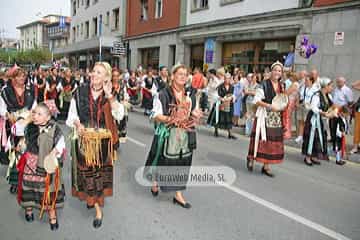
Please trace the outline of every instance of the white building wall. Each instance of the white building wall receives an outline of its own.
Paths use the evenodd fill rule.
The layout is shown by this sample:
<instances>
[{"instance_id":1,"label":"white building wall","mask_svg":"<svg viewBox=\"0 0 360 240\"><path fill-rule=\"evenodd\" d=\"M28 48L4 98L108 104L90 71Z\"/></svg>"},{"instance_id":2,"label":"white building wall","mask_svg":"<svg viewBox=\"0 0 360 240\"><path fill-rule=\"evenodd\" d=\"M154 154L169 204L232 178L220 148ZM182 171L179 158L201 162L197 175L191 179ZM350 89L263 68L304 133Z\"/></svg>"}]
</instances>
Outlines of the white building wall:
<instances>
[{"instance_id":1,"label":"white building wall","mask_svg":"<svg viewBox=\"0 0 360 240\"><path fill-rule=\"evenodd\" d=\"M189 25L198 23L202 23L212 21L243 16L264 13L279 10L295 8L299 7L299 0L279 0L275 1L265 0L244 0L235 2L231 4L223 5L221 4L223 0L208 0L208 9L205 9L197 11L192 9L193 0L187 0L187 9L186 24Z\"/></svg>"},{"instance_id":2,"label":"white building wall","mask_svg":"<svg viewBox=\"0 0 360 240\"><path fill-rule=\"evenodd\" d=\"M85 40L86 32L85 22L89 20L89 39L93 38L93 31L94 27L93 22L93 18L97 17L98 22L101 14L102 16L102 23L103 21L102 30L102 36L110 36L115 37L123 34L125 31L121 22L123 12L126 12L126 9L123 9L123 5L122 0L99 0L97 3L93 4L94 0L90 0L90 6L86 8L86 0L80 1L79 8L78 8L76 3L76 15L73 16L73 1L75 0L70 0L71 4L71 18L72 18L70 30L70 40L73 41L73 26L77 31L77 26L79 26L79 36L76 32L75 42L77 42ZM113 29L113 22L114 18L113 14L113 10L119 8L119 26L118 30ZM105 26L107 12L111 13L110 14L109 24ZM83 24L83 34L81 34L81 24Z\"/></svg>"}]
</instances>

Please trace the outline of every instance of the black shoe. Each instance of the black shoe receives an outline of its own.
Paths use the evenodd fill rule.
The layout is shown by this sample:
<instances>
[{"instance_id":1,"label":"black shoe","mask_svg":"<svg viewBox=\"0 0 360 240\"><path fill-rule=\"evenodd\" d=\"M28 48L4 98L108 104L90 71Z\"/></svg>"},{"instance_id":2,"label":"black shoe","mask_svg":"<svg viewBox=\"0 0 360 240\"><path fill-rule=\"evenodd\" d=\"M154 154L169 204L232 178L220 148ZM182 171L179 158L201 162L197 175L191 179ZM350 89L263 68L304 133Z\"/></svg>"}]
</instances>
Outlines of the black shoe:
<instances>
[{"instance_id":1,"label":"black shoe","mask_svg":"<svg viewBox=\"0 0 360 240\"><path fill-rule=\"evenodd\" d=\"M304 159L304 163L309 166L313 166L313 163L312 162L308 162L305 157Z\"/></svg>"},{"instance_id":2,"label":"black shoe","mask_svg":"<svg viewBox=\"0 0 360 240\"><path fill-rule=\"evenodd\" d=\"M93 209L95 207L93 206L95 205L91 206L87 204L87 209Z\"/></svg>"},{"instance_id":3,"label":"black shoe","mask_svg":"<svg viewBox=\"0 0 360 240\"><path fill-rule=\"evenodd\" d=\"M263 173L261 174L264 174L269 177L272 177L272 179L275 175L270 172L269 170L265 170L265 168L263 167L261 172Z\"/></svg>"},{"instance_id":4,"label":"black shoe","mask_svg":"<svg viewBox=\"0 0 360 240\"><path fill-rule=\"evenodd\" d=\"M159 190L155 191L154 192L152 188L151 187L151 192L153 196L154 197L158 196L159 192Z\"/></svg>"},{"instance_id":5,"label":"black shoe","mask_svg":"<svg viewBox=\"0 0 360 240\"><path fill-rule=\"evenodd\" d=\"M215 137L218 137L219 136L217 131L215 131L214 134Z\"/></svg>"},{"instance_id":6,"label":"black shoe","mask_svg":"<svg viewBox=\"0 0 360 240\"><path fill-rule=\"evenodd\" d=\"M189 209L191 208L191 204L186 202L187 203L182 203L179 201L174 197L173 199L173 203L176 204L177 204L184 208Z\"/></svg>"},{"instance_id":7,"label":"black shoe","mask_svg":"<svg viewBox=\"0 0 360 240\"><path fill-rule=\"evenodd\" d=\"M249 172L252 172L253 170L253 160L247 159L247 168ZM252 165L249 164L252 162Z\"/></svg>"},{"instance_id":8,"label":"black shoe","mask_svg":"<svg viewBox=\"0 0 360 240\"><path fill-rule=\"evenodd\" d=\"M336 161L336 164L341 166L345 164L346 164L346 162L342 160L338 161Z\"/></svg>"},{"instance_id":9,"label":"black shoe","mask_svg":"<svg viewBox=\"0 0 360 240\"><path fill-rule=\"evenodd\" d=\"M317 165L321 165L320 161L315 160L311 159L312 164Z\"/></svg>"},{"instance_id":10,"label":"black shoe","mask_svg":"<svg viewBox=\"0 0 360 240\"><path fill-rule=\"evenodd\" d=\"M233 140L238 139L236 137L230 134L231 135L228 135L229 140L230 139L235 139Z\"/></svg>"},{"instance_id":11,"label":"black shoe","mask_svg":"<svg viewBox=\"0 0 360 240\"><path fill-rule=\"evenodd\" d=\"M34 220L34 215L31 211L31 213L25 212L25 220L28 222L33 222Z\"/></svg>"},{"instance_id":12,"label":"black shoe","mask_svg":"<svg viewBox=\"0 0 360 240\"><path fill-rule=\"evenodd\" d=\"M103 214L102 217L100 219L96 218L93 220L93 227L96 228L100 228L102 224L102 222Z\"/></svg>"},{"instance_id":13,"label":"black shoe","mask_svg":"<svg viewBox=\"0 0 360 240\"><path fill-rule=\"evenodd\" d=\"M17 192L17 185L11 185L10 189L9 190L11 194L16 194Z\"/></svg>"},{"instance_id":14,"label":"black shoe","mask_svg":"<svg viewBox=\"0 0 360 240\"><path fill-rule=\"evenodd\" d=\"M51 232L52 231L54 231L58 229L59 227L59 225L57 219L58 218L51 218L49 223L50 225ZM52 222L50 221L55 219L57 221L54 223L50 223Z\"/></svg>"}]
</instances>

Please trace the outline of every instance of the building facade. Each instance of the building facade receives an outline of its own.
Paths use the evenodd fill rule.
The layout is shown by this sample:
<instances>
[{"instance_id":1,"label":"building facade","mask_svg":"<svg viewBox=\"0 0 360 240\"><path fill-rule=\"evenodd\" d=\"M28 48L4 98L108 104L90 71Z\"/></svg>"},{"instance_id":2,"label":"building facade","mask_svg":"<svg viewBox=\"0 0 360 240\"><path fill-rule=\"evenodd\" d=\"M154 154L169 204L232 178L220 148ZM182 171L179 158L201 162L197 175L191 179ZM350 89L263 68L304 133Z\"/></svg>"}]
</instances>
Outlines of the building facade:
<instances>
[{"instance_id":1,"label":"building facade","mask_svg":"<svg viewBox=\"0 0 360 240\"><path fill-rule=\"evenodd\" d=\"M163 65L171 67L174 63L181 62L189 66L207 69L228 65L240 67L247 72L262 71L276 60L284 61L284 57L289 51L291 44L298 48L303 37L307 36L311 42L319 46L317 52L308 59L302 58L296 50L295 59L295 70L317 68L321 75L333 78L338 75L342 75L351 80L356 80L360 74L360 69L357 65L360 59L358 43L360 34L360 1L340 0L281 0L277 1L243 0L193 0L171 1L171 9L167 8L167 0L162 0L162 17L168 16L167 22L173 24L163 25L156 16L158 12L155 0L148 1L131 1L133 5L128 5L127 32L126 38L129 42L131 54L130 60L132 69L141 64L145 67ZM171 16L166 15L171 12Z\"/></svg>"},{"instance_id":2,"label":"building facade","mask_svg":"<svg viewBox=\"0 0 360 240\"><path fill-rule=\"evenodd\" d=\"M24 50L36 48L48 48L50 47L49 43L48 26L53 26L59 23L59 19L62 17L67 18L66 16L54 15L46 15L42 19L17 27L20 31L20 50Z\"/></svg>"},{"instance_id":3,"label":"building facade","mask_svg":"<svg viewBox=\"0 0 360 240\"><path fill-rule=\"evenodd\" d=\"M71 18L67 16L64 20L63 24L58 21L51 23L46 25L47 33L49 44L49 48L52 52L59 48L63 48L67 46L69 42L70 34L70 28Z\"/></svg>"},{"instance_id":4,"label":"building facade","mask_svg":"<svg viewBox=\"0 0 360 240\"><path fill-rule=\"evenodd\" d=\"M71 14L72 19L70 29L70 33L69 46L63 48L59 48L54 52L67 56L70 60L71 67L80 68L85 68L93 65L95 62L100 60L110 62L113 66L117 66L123 68L126 64L126 56L118 52L113 51L114 43L122 44L122 38L125 32L126 1L120 0L71 0Z\"/></svg>"},{"instance_id":5,"label":"building facade","mask_svg":"<svg viewBox=\"0 0 360 240\"><path fill-rule=\"evenodd\" d=\"M140 64L145 67L150 67L157 68L161 65L168 66L174 65L178 60L176 56L181 55L178 40L178 29L185 16L180 13L187 1L175 0L141 0L137 1L127 0L127 18L126 39L129 43L128 60L128 67L134 69Z\"/></svg>"}]
</instances>

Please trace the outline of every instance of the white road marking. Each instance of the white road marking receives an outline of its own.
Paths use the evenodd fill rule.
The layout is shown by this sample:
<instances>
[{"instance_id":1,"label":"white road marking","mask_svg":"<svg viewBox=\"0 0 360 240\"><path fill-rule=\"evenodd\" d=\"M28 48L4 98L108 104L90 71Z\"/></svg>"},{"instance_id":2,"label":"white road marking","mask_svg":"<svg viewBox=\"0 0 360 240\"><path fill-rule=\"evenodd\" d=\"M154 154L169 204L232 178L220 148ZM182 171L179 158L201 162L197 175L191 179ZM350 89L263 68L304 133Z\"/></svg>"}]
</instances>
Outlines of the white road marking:
<instances>
[{"instance_id":1,"label":"white road marking","mask_svg":"<svg viewBox=\"0 0 360 240\"><path fill-rule=\"evenodd\" d=\"M143 143L132 138L128 136L127 135L127 139L135 144L144 148L146 147L146 144Z\"/></svg>"},{"instance_id":2,"label":"white road marking","mask_svg":"<svg viewBox=\"0 0 360 240\"><path fill-rule=\"evenodd\" d=\"M334 239L341 240L351 240L351 239L341 234L312 221L305 218L295 213L285 209L272 203L254 195L250 193L240 189L234 186L226 185L222 183L218 184L242 196L263 206L274 211L291 219L308 227L313 229Z\"/></svg>"},{"instance_id":3,"label":"white road marking","mask_svg":"<svg viewBox=\"0 0 360 240\"><path fill-rule=\"evenodd\" d=\"M317 231L334 239L341 240L351 240L351 239L341 234L312 221L301 216L295 213L285 209L255 195L243 190L231 185L227 185L222 183L217 183L225 188L242 196L265 207L291 219L308 227ZM128 140L135 144L145 148L145 144L132 138L128 137Z\"/></svg>"}]
</instances>

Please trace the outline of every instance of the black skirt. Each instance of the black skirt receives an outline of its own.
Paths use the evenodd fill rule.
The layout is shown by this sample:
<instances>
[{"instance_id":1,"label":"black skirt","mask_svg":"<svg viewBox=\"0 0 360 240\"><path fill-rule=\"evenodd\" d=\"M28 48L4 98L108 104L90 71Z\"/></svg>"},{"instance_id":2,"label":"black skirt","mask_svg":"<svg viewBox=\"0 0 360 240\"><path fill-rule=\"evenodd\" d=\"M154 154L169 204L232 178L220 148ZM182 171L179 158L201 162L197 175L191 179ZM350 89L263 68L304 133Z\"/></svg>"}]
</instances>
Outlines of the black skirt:
<instances>
[{"instance_id":1,"label":"black skirt","mask_svg":"<svg viewBox=\"0 0 360 240\"><path fill-rule=\"evenodd\" d=\"M208 124L214 127L227 130L232 128L233 106L233 104L230 105L230 110L229 112L219 111L219 120L217 124L216 123L216 117L215 104L214 104L211 111L207 121Z\"/></svg>"},{"instance_id":2,"label":"black skirt","mask_svg":"<svg viewBox=\"0 0 360 240\"><path fill-rule=\"evenodd\" d=\"M323 147L321 147L319 134L317 129L315 130L313 142L313 146L312 151L310 155L308 153L308 148L310 141L311 123L311 119L313 115L313 111L310 111L307 116L306 119L305 123L303 136L302 153L303 155L321 160L329 160L327 150L327 133L324 128L323 120L322 120L320 116L320 125L322 136Z\"/></svg>"},{"instance_id":3,"label":"black skirt","mask_svg":"<svg viewBox=\"0 0 360 240\"><path fill-rule=\"evenodd\" d=\"M181 191L186 189L187 179L176 181L177 185L173 185L173 180L170 184L166 184L166 180L163 178L170 173L172 175L185 176L189 176L190 170L192 163L192 159L193 153L189 156L185 157L180 157L176 159L170 159L164 156L163 149L165 144L163 143L161 147L159 159L158 159L157 163L154 162L159 142L159 138L156 134L153 139L151 147L145 164L144 177L149 180L153 180L160 176L163 177L160 182L158 182L160 189L164 192ZM151 167L155 167L155 172L154 170L153 172ZM156 167L161 167L157 169Z\"/></svg>"}]
</instances>

